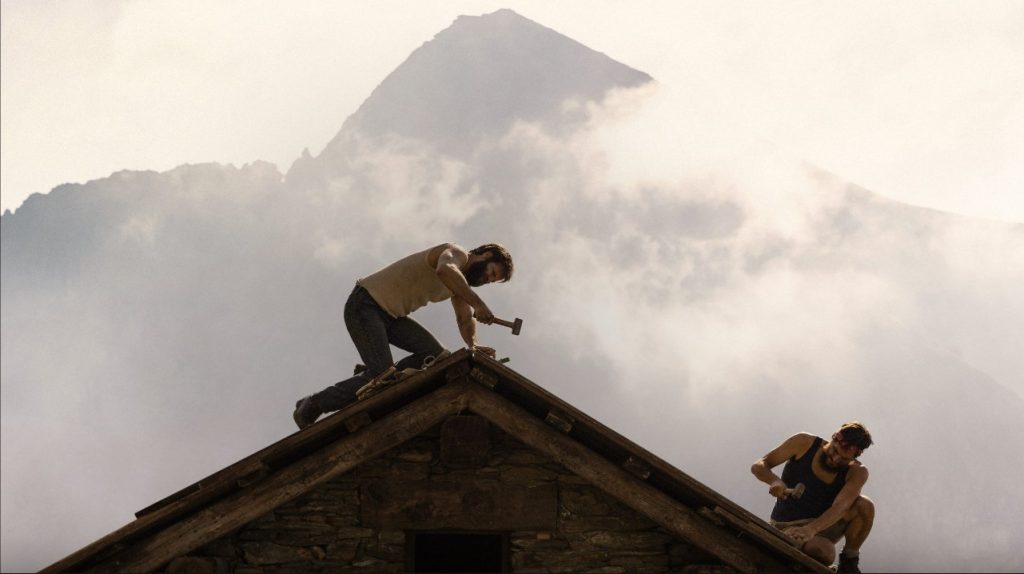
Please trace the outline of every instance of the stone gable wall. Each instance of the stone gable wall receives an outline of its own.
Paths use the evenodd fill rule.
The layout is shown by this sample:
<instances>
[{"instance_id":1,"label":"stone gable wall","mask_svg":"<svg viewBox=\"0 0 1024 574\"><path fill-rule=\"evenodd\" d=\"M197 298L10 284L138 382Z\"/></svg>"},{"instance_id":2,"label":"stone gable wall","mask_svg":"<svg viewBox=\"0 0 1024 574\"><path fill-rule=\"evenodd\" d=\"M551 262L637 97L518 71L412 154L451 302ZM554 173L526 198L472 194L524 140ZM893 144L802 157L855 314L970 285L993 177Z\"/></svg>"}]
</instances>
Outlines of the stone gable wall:
<instances>
[{"instance_id":1,"label":"stone gable wall","mask_svg":"<svg viewBox=\"0 0 1024 574\"><path fill-rule=\"evenodd\" d=\"M501 511L501 500L456 500L461 489L495 493L498 499L524 491L550 494L528 500L543 529L489 529L508 533L511 572L590 572L613 574L640 572L728 572L715 558L675 538L654 523L566 470L563 466L493 427L489 427L490 449L480 466L468 467L442 462L440 426L271 512L224 537L168 564L167 572L232 572L240 574L308 572L406 572L407 531L434 530L444 520L468 520L478 525L519 520ZM408 484L437 498L399 509L369 508L368 496L390 486L399 489ZM381 503L402 504L392 496ZM445 508L452 504L463 504L459 509ZM460 529L485 532L488 528ZM397 520L400 527L387 525ZM420 515L425 521L416 527Z\"/></svg>"}]
</instances>

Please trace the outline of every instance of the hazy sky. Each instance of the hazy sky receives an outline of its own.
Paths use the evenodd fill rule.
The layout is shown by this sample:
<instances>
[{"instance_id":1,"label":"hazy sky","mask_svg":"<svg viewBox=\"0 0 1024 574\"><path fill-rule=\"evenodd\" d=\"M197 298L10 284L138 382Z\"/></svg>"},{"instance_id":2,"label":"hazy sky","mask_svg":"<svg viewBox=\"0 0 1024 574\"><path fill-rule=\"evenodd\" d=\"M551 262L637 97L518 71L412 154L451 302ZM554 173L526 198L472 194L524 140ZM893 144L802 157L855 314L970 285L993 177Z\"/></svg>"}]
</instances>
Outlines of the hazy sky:
<instances>
[{"instance_id":1,"label":"hazy sky","mask_svg":"<svg viewBox=\"0 0 1024 574\"><path fill-rule=\"evenodd\" d=\"M496 345L520 373L763 517L771 499L747 471L751 461L797 429L827 434L842 420L859 417L875 432L870 493L880 510L865 569L1021 571L1024 494L1017 486L1024 448L1024 359L1016 343L1024 338L1024 228L909 209L848 188L849 180L888 196L960 212L1024 220L1021 197L1021 5L988 3L969 14L963 4L858 4L854 14L839 4L637 4L542 4L434 3L416 14L405 3L345 4L281 3L3 3L3 206L19 204L8 188L46 191L60 182L95 180L5 220L2 340L1 571L34 570L120 527L139 509L293 432L293 401L348 373L357 358L338 314L355 278L402 254L451 237L468 246L498 239L516 253L517 280L484 293L495 312L527 320L523 336L482 328L482 343ZM428 142L353 137L351 154L332 158L339 175L319 186L282 184L278 172L261 163L238 170L210 165L105 178L120 169L169 170L184 162L275 162L284 172L305 147L317 154L386 74L462 13L482 14L504 6L657 78L663 85L615 92L572 131L526 121L488 133L466 160L436 156ZM432 305L415 315L447 345L461 345L449 305ZM452 90L456 108L480 112L493 90ZM553 52L533 42L515 57L537 62ZM792 159L804 157L838 174L834 179L811 173ZM410 81L401 87L414 94L430 81ZM485 65L514 66L508 56Z\"/></svg>"},{"instance_id":2,"label":"hazy sky","mask_svg":"<svg viewBox=\"0 0 1024 574\"><path fill-rule=\"evenodd\" d=\"M16 209L28 195L68 182L84 182L123 169L167 170L183 163L214 161L240 165L263 158L285 171L306 146L316 155L382 79L414 50L462 14L481 14L508 7L689 94L693 108L739 130L752 132L878 193L913 204L1003 220L1024 221L1024 38L1024 2L775 2L771 3L538 1L326 2L87 1L39 2L2 0L2 209Z\"/></svg>"}]
</instances>

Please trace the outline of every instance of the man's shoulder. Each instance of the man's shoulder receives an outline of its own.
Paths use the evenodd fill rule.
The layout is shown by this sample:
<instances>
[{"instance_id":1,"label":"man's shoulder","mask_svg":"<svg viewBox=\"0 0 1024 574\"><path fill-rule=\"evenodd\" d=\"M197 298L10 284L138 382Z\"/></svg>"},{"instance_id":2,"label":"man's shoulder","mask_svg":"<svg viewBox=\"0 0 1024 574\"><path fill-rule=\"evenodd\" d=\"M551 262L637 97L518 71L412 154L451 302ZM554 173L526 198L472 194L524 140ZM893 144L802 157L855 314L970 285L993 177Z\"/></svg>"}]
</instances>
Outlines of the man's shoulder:
<instances>
[{"instance_id":1,"label":"man's shoulder","mask_svg":"<svg viewBox=\"0 0 1024 574\"><path fill-rule=\"evenodd\" d=\"M460 266L468 256L468 252L456 243L447 242L433 246L427 250L427 263L432 267L436 267L442 255L447 252L446 261L451 261L453 258ZM448 256L452 259L447 259Z\"/></svg>"},{"instance_id":2,"label":"man's shoulder","mask_svg":"<svg viewBox=\"0 0 1024 574\"><path fill-rule=\"evenodd\" d=\"M455 253L468 253L467 250L460 245L456 243L452 242L446 242L433 246L427 250L433 254L436 253L440 253L446 250L450 250Z\"/></svg>"},{"instance_id":3,"label":"man's shoulder","mask_svg":"<svg viewBox=\"0 0 1024 574\"><path fill-rule=\"evenodd\" d=\"M815 444L819 437L811 433L803 432L798 432L791 437L788 441L792 450L791 451L794 457L799 458L805 455Z\"/></svg>"},{"instance_id":4,"label":"man's shoulder","mask_svg":"<svg viewBox=\"0 0 1024 574\"><path fill-rule=\"evenodd\" d=\"M816 437L808 433L800 432L785 439L779 447L775 451L780 454L786 459L796 459L803 455L810 447L813 443Z\"/></svg>"},{"instance_id":5,"label":"man's shoulder","mask_svg":"<svg viewBox=\"0 0 1024 574\"><path fill-rule=\"evenodd\" d=\"M794 444L805 445L809 445L819 438L818 436L811 433L805 432L798 432L789 438L788 441Z\"/></svg>"},{"instance_id":6,"label":"man's shoulder","mask_svg":"<svg viewBox=\"0 0 1024 574\"><path fill-rule=\"evenodd\" d=\"M863 475L866 478L868 474L868 467L856 459L850 462L847 473L851 476L857 474Z\"/></svg>"}]
</instances>

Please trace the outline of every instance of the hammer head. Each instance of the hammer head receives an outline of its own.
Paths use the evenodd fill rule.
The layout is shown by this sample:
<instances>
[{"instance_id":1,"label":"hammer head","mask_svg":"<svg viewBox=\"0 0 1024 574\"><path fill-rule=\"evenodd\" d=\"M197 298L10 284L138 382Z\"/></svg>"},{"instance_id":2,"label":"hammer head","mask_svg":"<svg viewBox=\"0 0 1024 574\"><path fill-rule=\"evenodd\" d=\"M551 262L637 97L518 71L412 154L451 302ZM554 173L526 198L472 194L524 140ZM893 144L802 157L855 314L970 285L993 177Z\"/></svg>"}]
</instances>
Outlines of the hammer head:
<instances>
[{"instance_id":1,"label":"hammer head","mask_svg":"<svg viewBox=\"0 0 1024 574\"><path fill-rule=\"evenodd\" d=\"M787 489L788 494L790 498L796 499L800 499L805 491L805 485L802 483L798 483L795 487L791 489Z\"/></svg>"},{"instance_id":2,"label":"hammer head","mask_svg":"<svg viewBox=\"0 0 1024 574\"><path fill-rule=\"evenodd\" d=\"M521 318L515 318L512 328L512 334L518 336L520 333L523 322Z\"/></svg>"}]
</instances>

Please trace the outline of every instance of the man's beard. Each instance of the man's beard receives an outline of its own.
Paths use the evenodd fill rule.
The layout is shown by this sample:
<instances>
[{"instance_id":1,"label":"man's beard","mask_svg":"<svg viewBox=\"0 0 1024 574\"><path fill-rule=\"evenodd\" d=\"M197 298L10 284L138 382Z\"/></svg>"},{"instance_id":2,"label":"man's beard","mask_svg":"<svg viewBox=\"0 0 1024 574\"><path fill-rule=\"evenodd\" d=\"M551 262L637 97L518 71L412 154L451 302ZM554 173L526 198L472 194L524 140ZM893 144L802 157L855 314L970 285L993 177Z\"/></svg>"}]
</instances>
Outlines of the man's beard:
<instances>
[{"instance_id":1,"label":"man's beard","mask_svg":"<svg viewBox=\"0 0 1024 574\"><path fill-rule=\"evenodd\" d=\"M479 261L470 265L463 273L469 285L473 287L477 287L486 284L486 278L487 266L490 261Z\"/></svg>"},{"instance_id":2,"label":"man's beard","mask_svg":"<svg viewBox=\"0 0 1024 574\"><path fill-rule=\"evenodd\" d=\"M824 468L831 470L836 471L840 470L841 466L833 464L827 454L824 448L820 453L819 457L819 461Z\"/></svg>"}]
</instances>

